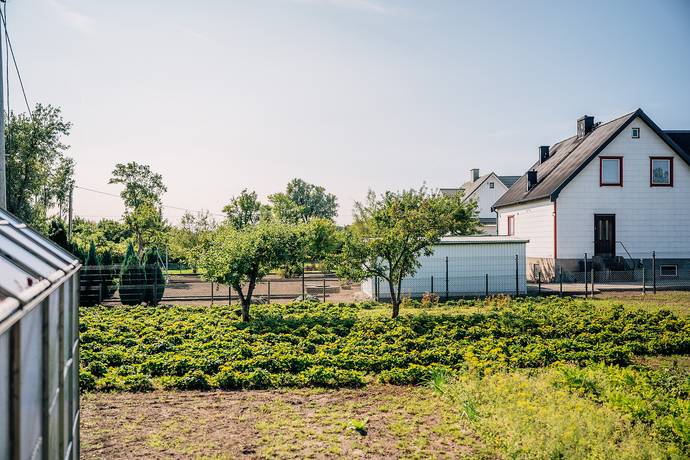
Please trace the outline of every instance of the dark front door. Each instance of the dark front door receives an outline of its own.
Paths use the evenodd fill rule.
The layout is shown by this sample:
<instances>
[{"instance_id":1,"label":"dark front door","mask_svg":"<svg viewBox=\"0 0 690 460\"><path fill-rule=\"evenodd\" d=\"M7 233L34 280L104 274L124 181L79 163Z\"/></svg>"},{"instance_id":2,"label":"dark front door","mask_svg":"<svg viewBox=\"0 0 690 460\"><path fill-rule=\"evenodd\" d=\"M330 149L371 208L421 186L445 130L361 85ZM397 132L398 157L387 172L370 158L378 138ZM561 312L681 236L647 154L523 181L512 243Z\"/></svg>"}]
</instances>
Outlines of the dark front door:
<instances>
[{"instance_id":1,"label":"dark front door","mask_svg":"<svg viewBox=\"0 0 690 460\"><path fill-rule=\"evenodd\" d=\"M615 234L615 215L602 215L596 214L594 217L594 233L595 231L594 244L595 256L615 256L615 249L616 245Z\"/></svg>"}]
</instances>

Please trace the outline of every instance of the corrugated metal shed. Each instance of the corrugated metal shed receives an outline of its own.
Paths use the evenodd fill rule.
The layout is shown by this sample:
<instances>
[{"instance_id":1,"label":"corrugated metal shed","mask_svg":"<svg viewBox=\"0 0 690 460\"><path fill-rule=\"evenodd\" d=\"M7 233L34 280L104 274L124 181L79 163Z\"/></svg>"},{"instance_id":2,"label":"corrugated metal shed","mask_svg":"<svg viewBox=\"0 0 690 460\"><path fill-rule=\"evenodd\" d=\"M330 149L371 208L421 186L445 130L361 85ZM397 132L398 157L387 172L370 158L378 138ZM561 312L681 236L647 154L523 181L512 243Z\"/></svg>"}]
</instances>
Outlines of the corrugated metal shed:
<instances>
[{"instance_id":1,"label":"corrugated metal shed","mask_svg":"<svg viewBox=\"0 0 690 460\"><path fill-rule=\"evenodd\" d=\"M21 222L9 213L0 209L0 421L0 458L79 458L79 392L78 325L79 261L70 254Z\"/></svg>"},{"instance_id":2,"label":"corrugated metal shed","mask_svg":"<svg viewBox=\"0 0 690 460\"><path fill-rule=\"evenodd\" d=\"M444 237L434 248L434 254L418 259L421 265L414 276L403 279L402 290L404 296L413 297L420 297L427 292L438 294L441 298L503 294L526 294L526 266L525 251L527 239L504 236L487 236L476 236ZM371 297L377 297L382 300L391 298L388 286L383 280L367 279L362 284L362 291Z\"/></svg>"}]
</instances>

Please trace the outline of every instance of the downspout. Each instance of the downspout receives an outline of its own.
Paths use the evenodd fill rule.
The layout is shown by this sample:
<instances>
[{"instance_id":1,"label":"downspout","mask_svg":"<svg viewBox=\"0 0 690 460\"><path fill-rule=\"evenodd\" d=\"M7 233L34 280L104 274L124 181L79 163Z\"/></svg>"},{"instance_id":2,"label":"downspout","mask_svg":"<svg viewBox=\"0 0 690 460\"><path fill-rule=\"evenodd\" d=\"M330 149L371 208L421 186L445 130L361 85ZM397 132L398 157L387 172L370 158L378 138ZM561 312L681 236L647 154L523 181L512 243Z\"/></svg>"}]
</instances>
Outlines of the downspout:
<instances>
[{"instance_id":1,"label":"downspout","mask_svg":"<svg viewBox=\"0 0 690 460\"><path fill-rule=\"evenodd\" d=\"M494 210L494 211L496 215L496 236L498 236L500 235L499 228L499 215L497 210Z\"/></svg>"},{"instance_id":2,"label":"downspout","mask_svg":"<svg viewBox=\"0 0 690 460\"><path fill-rule=\"evenodd\" d=\"M553 214L554 220L553 224L554 236L554 269L558 257L557 250L558 245L557 244L557 202L554 198L553 205Z\"/></svg>"}]
</instances>

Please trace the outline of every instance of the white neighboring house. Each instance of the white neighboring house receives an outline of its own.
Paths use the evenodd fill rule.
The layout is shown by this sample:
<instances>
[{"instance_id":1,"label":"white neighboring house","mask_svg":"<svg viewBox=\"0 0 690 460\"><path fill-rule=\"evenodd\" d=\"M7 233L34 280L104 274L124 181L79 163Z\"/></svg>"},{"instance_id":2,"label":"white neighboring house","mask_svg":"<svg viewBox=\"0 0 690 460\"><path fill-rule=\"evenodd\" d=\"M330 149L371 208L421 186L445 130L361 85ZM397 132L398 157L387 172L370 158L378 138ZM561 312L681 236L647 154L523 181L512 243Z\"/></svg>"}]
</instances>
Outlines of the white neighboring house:
<instances>
[{"instance_id":1,"label":"white neighboring house","mask_svg":"<svg viewBox=\"0 0 690 460\"><path fill-rule=\"evenodd\" d=\"M496 220L496 215L492 210L493 205L521 176L499 176L493 172L480 176L479 169L472 169L470 172L470 181L466 182L459 188L441 188L439 191L445 195L454 195L459 192L463 192L463 201L475 200L477 203L479 220L482 226L481 233L489 235L497 235Z\"/></svg>"},{"instance_id":2,"label":"white neighboring house","mask_svg":"<svg viewBox=\"0 0 690 460\"><path fill-rule=\"evenodd\" d=\"M568 271L582 271L586 252L596 268L612 277L623 272L639 280L642 263L650 271L652 251L657 255L657 276L679 279L690 279L690 131L662 131L642 110L638 110L603 124L594 124L594 117L584 116L577 121L577 135L552 145L539 147L539 160L493 205L498 217L499 234L530 239L527 248L528 278L540 271L547 278L554 278L560 267Z\"/></svg>"}]
</instances>

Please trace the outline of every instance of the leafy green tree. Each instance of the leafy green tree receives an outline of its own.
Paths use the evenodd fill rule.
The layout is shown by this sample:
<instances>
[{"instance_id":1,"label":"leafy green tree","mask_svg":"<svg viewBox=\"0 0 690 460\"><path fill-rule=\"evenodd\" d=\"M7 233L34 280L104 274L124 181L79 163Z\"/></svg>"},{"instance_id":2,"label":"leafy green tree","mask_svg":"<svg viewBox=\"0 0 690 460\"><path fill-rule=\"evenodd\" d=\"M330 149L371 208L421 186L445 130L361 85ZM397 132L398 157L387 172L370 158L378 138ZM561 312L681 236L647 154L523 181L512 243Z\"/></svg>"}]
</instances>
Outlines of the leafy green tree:
<instances>
[{"instance_id":1,"label":"leafy green tree","mask_svg":"<svg viewBox=\"0 0 690 460\"><path fill-rule=\"evenodd\" d=\"M150 305L157 305L160 301L163 295L165 287L165 280L160 263L160 256L157 248L150 248L145 252L144 259L144 267L146 274L146 290L144 298L144 301Z\"/></svg>"},{"instance_id":2,"label":"leafy green tree","mask_svg":"<svg viewBox=\"0 0 690 460\"><path fill-rule=\"evenodd\" d=\"M124 261L121 268L119 288L121 303L128 305L137 305L144 301L146 289L146 273L140 262L138 257L134 251L132 244L130 243L127 248Z\"/></svg>"},{"instance_id":3,"label":"leafy green tree","mask_svg":"<svg viewBox=\"0 0 690 460\"><path fill-rule=\"evenodd\" d=\"M207 280L230 285L238 294L241 301L243 321L249 321L252 296L257 283L271 271L301 259L302 255L302 247L299 229L296 226L277 222L260 222L259 224L238 230L230 225L221 226L214 233L208 249L201 256L202 277Z\"/></svg>"},{"instance_id":4,"label":"leafy green tree","mask_svg":"<svg viewBox=\"0 0 690 460\"><path fill-rule=\"evenodd\" d=\"M100 262L97 255L95 244L91 241L89 248L80 277L80 286L81 296L80 294L81 305L86 306L92 306L98 304L102 299L102 277L100 269Z\"/></svg>"},{"instance_id":5,"label":"leafy green tree","mask_svg":"<svg viewBox=\"0 0 690 460\"><path fill-rule=\"evenodd\" d=\"M410 190L397 193L387 192L379 197L370 191L366 202L355 205L355 222L344 234L341 251L330 260L339 276L355 280L379 277L388 283L393 308L392 317L398 317L401 300L401 285L403 278L412 276L420 266L419 257L431 255L435 244L445 235L466 235L476 233L479 225L475 202L463 203L461 194L451 197L430 193L423 187L418 190Z\"/></svg>"},{"instance_id":6,"label":"leafy green tree","mask_svg":"<svg viewBox=\"0 0 690 460\"><path fill-rule=\"evenodd\" d=\"M64 221L59 218L53 218L50 223L48 234L49 239L50 239L61 247L67 250L70 250L70 246L67 237L67 233Z\"/></svg>"},{"instance_id":7,"label":"leafy green tree","mask_svg":"<svg viewBox=\"0 0 690 460\"><path fill-rule=\"evenodd\" d=\"M305 256L307 260L314 264L318 262L322 262L332 255L337 253L341 244L341 240L339 237L340 231L333 221L321 218L314 218L304 225L304 234Z\"/></svg>"},{"instance_id":8,"label":"leafy green tree","mask_svg":"<svg viewBox=\"0 0 690 460\"><path fill-rule=\"evenodd\" d=\"M7 202L8 210L32 226L44 232L48 231L47 213L50 208L57 206L60 214L64 216L69 191L73 184L74 166L73 160L65 155L69 147L62 139L70 134L71 124L63 120L60 109L52 106L37 104L31 115L9 113L5 132L7 184Z\"/></svg>"},{"instance_id":9,"label":"leafy green tree","mask_svg":"<svg viewBox=\"0 0 690 460\"><path fill-rule=\"evenodd\" d=\"M137 253L141 255L144 251L144 248L150 245L162 245L165 241L165 234L166 224L159 210L154 206L152 202L143 202L129 213L125 217L125 222L128 227L134 236L137 246Z\"/></svg>"},{"instance_id":10,"label":"leafy green tree","mask_svg":"<svg viewBox=\"0 0 690 460\"><path fill-rule=\"evenodd\" d=\"M203 211L195 215L190 212L186 212L181 218L179 226L170 227L167 231L167 241L170 257L176 261L184 261L195 270L199 267L199 256L207 247L208 240L210 235L217 226L216 222L208 211Z\"/></svg>"},{"instance_id":11,"label":"leafy green tree","mask_svg":"<svg viewBox=\"0 0 690 460\"><path fill-rule=\"evenodd\" d=\"M145 203L156 205L161 205L161 195L167 191L161 175L152 171L150 166L136 163L137 162L130 162L125 164L118 163L112 172L112 176L109 181L109 184L120 184L125 187L120 194L124 202L126 209L133 210Z\"/></svg>"},{"instance_id":12,"label":"leafy green tree","mask_svg":"<svg viewBox=\"0 0 690 460\"><path fill-rule=\"evenodd\" d=\"M326 192L324 187L308 183L301 179L295 178L289 182L284 193L277 193L269 196L275 214L281 221L289 223L306 222L313 218L320 218L332 220L337 216L337 199L335 195Z\"/></svg>"},{"instance_id":13,"label":"leafy green tree","mask_svg":"<svg viewBox=\"0 0 690 460\"><path fill-rule=\"evenodd\" d=\"M232 198L230 202L223 208L223 212L226 213L228 222L235 228L239 230L247 226L255 225L260 221L262 204L258 199L256 192L248 192L247 189L243 189L239 196Z\"/></svg>"}]
</instances>

